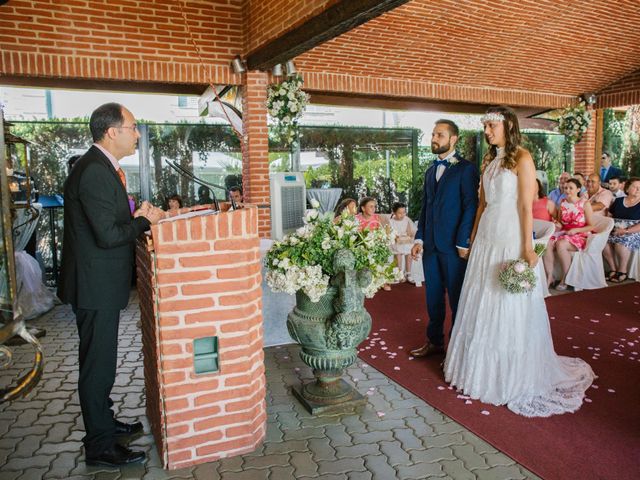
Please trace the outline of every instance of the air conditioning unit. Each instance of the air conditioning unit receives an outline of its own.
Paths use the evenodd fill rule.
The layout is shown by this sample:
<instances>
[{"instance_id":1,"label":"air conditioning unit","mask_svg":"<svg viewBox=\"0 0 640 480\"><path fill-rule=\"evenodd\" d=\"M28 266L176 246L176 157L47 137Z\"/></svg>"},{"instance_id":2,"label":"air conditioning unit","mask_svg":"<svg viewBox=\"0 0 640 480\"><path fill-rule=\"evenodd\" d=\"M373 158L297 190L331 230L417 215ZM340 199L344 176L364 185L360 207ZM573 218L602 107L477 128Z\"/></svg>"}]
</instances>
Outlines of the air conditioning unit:
<instances>
[{"instance_id":1,"label":"air conditioning unit","mask_svg":"<svg viewBox=\"0 0 640 480\"><path fill-rule=\"evenodd\" d=\"M294 231L303 225L303 220L306 210L306 193L304 177L301 172L279 172L270 174L271 218L271 223L272 227L271 234L273 240L281 240L285 235Z\"/></svg>"}]
</instances>

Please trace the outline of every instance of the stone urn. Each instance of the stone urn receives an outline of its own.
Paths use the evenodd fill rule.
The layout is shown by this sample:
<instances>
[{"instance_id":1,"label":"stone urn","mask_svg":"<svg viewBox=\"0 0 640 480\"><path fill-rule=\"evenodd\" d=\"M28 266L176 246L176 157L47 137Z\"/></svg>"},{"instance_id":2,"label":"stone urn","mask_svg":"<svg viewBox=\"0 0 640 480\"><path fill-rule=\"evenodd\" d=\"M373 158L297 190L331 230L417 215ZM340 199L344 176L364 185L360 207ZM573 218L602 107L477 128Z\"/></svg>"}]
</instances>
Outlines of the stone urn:
<instances>
[{"instance_id":1,"label":"stone urn","mask_svg":"<svg viewBox=\"0 0 640 480\"><path fill-rule=\"evenodd\" d=\"M365 398L357 392L355 388L342 379L344 369L353 364L357 357L357 347L368 335L371 329L371 318L364 306L364 289L371 281L372 276L369 270L355 271L355 258L352 252L345 250L338 250L334 257L334 276L325 295L317 302L313 302L301 290L296 293L296 305L288 316L287 325L290 336L303 347L300 356L304 363L313 369L315 381L293 389L294 394L312 414L330 411L343 411L352 410L366 403Z\"/></svg>"}]
</instances>

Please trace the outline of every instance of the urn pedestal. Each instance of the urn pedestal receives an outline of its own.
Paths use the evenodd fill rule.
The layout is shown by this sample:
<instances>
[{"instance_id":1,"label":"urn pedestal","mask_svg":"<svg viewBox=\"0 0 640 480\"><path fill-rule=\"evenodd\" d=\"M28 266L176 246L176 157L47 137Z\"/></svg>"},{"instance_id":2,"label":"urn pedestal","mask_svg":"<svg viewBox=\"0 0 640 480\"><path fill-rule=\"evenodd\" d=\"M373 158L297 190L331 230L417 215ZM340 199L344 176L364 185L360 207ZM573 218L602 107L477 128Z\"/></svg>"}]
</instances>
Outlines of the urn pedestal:
<instances>
[{"instance_id":1,"label":"urn pedestal","mask_svg":"<svg viewBox=\"0 0 640 480\"><path fill-rule=\"evenodd\" d=\"M364 297L360 285L370 282L370 272L356 272L352 270L345 270L333 279L325 295L317 302L313 302L301 290L296 293L296 305L288 316L287 327L292 338L302 346L300 356L304 363L313 369L315 381L293 389L294 394L311 414L330 412L351 411L366 404L366 399L349 384L341 378L345 369L354 363L357 358L357 347L367 336L371 329L371 317L364 308Z\"/></svg>"}]
</instances>

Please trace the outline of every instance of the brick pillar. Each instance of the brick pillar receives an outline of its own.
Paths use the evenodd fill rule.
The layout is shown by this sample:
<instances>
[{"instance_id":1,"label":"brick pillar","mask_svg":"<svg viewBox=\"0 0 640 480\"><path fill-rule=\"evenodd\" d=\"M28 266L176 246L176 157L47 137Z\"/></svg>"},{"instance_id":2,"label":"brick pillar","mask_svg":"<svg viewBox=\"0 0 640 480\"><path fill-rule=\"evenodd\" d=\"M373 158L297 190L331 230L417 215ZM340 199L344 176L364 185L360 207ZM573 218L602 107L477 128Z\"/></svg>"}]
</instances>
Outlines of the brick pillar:
<instances>
[{"instance_id":1,"label":"brick pillar","mask_svg":"<svg viewBox=\"0 0 640 480\"><path fill-rule=\"evenodd\" d=\"M596 157L596 136L598 116L598 111L591 109L592 119L589 127L583 136L580 142L575 145L574 169L573 172L579 172L585 175L589 175L595 171Z\"/></svg>"},{"instance_id":2,"label":"brick pillar","mask_svg":"<svg viewBox=\"0 0 640 480\"><path fill-rule=\"evenodd\" d=\"M244 135L242 149L242 172L245 201L258 206L258 230L260 238L269 238L271 233L271 219L269 181L268 146L268 133L266 99L268 77L266 73L255 71L249 71L244 75L243 120Z\"/></svg>"},{"instance_id":3,"label":"brick pillar","mask_svg":"<svg viewBox=\"0 0 640 480\"><path fill-rule=\"evenodd\" d=\"M174 219L152 227L151 241L139 241L137 251L138 285L141 312L147 413L164 468L175 469L254 451L263 439L266 431L266 419L262 316L261 266L257 225L257 207L250 206L233 212ZM194 341L211 340L214 336L217 340L217 367L197 370L196 360L202 361L202 356L194 353Z\"/></svg>"}]
</instances>

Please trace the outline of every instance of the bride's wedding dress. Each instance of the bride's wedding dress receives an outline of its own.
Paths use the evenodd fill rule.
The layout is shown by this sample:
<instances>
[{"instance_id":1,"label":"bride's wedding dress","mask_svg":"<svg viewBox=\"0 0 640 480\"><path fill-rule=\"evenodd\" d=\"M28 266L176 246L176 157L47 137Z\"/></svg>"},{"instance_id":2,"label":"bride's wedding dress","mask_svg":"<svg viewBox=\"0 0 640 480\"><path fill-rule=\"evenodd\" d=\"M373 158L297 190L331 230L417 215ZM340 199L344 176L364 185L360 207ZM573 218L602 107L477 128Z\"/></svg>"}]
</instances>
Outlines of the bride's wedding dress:
<instances>
[{"instance_id":1,"label":"bride's wedding dress","mask_svg":"<svg viewBox=\"0 0 640 480\"><path fill-rule=\"evenodd\" d=\"M517 175L501 166L503 151L499 148L498 155L486 168L482 178L486 203L472 248L445 363L445 380L472 398L496 405L506 404L514 413L530 417L543 417L575 411L581 406L585 391L596 377L589 365L581 359L557 356L554 349L540 278L534 291L529 294L510 294L498 283L498 270L503 262L519 258L522 250L521 230L517 205Z\"/></svg>"}]
</instances>

